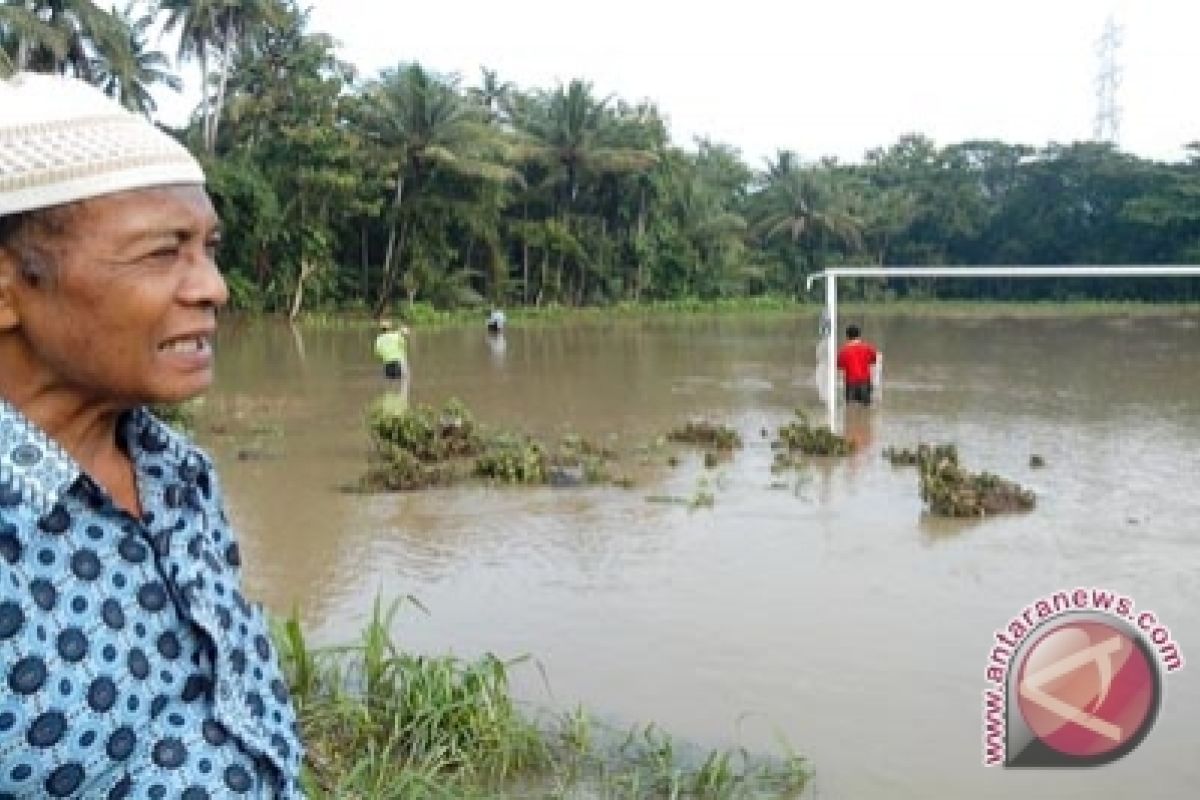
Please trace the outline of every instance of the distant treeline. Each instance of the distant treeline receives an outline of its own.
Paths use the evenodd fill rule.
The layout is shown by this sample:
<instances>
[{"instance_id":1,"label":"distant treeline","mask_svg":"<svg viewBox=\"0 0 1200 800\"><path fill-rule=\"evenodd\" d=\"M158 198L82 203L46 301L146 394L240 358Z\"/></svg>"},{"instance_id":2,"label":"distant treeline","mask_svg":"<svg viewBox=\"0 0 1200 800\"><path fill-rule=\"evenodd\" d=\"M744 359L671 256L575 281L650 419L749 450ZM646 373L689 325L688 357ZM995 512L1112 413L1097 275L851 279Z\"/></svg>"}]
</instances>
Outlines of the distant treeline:
<instances>
[{"instance_id":1,"label":"distant treeline","mask_svg":"<svg viewBox=\"0 0 1200 800\"><path fill-rule=\"evenodd\" d=\"M756 169L731 146L702 139L685 148L671 144L663 116L655 105L599 96L585 80L549 88L518 88L485 68L474 86L406 61L375 76L357 77L328 35L310 32L306 15L293 0L164 0L109 12L90 2L6 2L0 6L0 70L24 68L75 73L97 82L132 108L152 112L151 84L179 82L166 56L153 50L148 36L156 18L181 35L181 57L204 72L207 90L182 138L205 161L215 202L227 226L221 257L236 306L267 311L362 308L377 312L414 301L445 308L481 304L593 305L627 301L802 295L805 276L830 264L1147 264L1200 262L1200 144L1191 145L1186 163L1149 162L1098 142L1034 147L976 140L942 147L917 134L867 153L861 165L809 160L784 150ZM849 298L1138 299L1169 301L1200 299L1200 279L892 281L847 287Z\"/></svg>"}]
</instances>

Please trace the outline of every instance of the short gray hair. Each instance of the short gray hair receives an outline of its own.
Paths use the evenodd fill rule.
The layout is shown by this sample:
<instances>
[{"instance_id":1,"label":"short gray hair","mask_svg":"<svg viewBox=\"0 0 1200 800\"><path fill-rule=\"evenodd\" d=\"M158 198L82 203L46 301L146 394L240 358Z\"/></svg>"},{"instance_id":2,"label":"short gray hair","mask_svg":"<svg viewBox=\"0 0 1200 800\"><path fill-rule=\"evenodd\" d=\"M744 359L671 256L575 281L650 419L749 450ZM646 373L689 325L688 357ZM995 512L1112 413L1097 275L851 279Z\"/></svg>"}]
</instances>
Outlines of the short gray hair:
<instances>
[{"instance_id":1,"label":"short gray hair","mask_svg":"<svg viewBox=\"0 0 1200 800\"><path fill-rule=\"evenodd\" d=\"M0 216L0 249L8 252L15 258L21 275L31 283L35 285L54 278L58 269L58 260L50 242L64 234L75 204L63 205Z\"/></svg>"}]
</instances>

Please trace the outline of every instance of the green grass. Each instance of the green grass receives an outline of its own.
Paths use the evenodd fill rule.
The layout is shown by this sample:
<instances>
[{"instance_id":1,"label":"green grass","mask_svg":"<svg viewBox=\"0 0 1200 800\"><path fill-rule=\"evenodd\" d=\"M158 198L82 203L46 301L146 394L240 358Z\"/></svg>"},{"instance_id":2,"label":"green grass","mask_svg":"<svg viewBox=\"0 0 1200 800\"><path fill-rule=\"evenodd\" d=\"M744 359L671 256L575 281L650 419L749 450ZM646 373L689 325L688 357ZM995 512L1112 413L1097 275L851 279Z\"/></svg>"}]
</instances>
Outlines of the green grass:
<instances>
[{"instance_id":1,"label":"green grass","mask_svg":"<svg viewBox=\"0 0 1200 800\"><path fill-rule=\"evenodd\" d=\"M1200 302L1158 303L1135 301L1095 301L1089 300L1051 301L945 300L919 299L865 301L844 298L839 304L839 315L844 319L848 316L954 318L1002 318L1152 316L1170 317L1200 313ZM706 300L696 299L617 303L612 305L580 308L550 304L539 307L516 307L506 310L509 326L527 327L565 322L649 318L666 315L792 315L816 318L823 310L823 295L818 291L805 301L779 296ZM388 316L413 327L425 329L474 325L483 328L487 313L479 309L438 310L423 302L410 307L400 306ZM334 329L375 328L376 319L361 312L315 312L302 315L301 323L309 329Z\"/></svg>"},{"instance_id":2,"label":"green grass","mask_svg":"<svg viewBox=\"0 0 1200 800\"><path fill-rule=\"evenodd\" d=\"M525 659L505 661L491 655L469 662L450 656L422 656L401 651L391 634L401 602L384 610L378 600L357 644L323 649L310 648L297 617L276 622L274 631L299 717L307 752L303 783L312 798L467 798L591 798L609 800L751 800L798 797L811 775L804 759L786 750L782 757L757 757L743 749L704 750L677 740L653 724L625 730L600 722L582 708L565 713L524 714L508 690L511 670L529 666Z\"/></svg>"}]
</instances>

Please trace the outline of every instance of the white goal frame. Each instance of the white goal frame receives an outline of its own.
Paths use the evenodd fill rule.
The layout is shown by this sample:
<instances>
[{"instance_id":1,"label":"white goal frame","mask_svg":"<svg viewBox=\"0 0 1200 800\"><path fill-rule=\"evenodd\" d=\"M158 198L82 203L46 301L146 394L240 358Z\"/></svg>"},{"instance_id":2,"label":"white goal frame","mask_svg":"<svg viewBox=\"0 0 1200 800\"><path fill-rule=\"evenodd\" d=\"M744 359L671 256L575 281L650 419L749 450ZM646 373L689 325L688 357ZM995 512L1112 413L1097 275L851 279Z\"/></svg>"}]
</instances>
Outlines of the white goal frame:
<instances>
[{"instance_id":1,"label":"white goal frame","mask_svg":"<svg viewBox=\"0 0 1200 800\"><path fill-rule=\"evenodd\" d=\"M837 414L839 395L837 376L837 353L840 336L837 312L839 278L915 277L920 278L1046 278L1081 277L1200 277L1200 265L1134 265L1010 266L939 266L935 267L889 266L832 267L806 277L806 290L811 291L813 283L818 280L825 280L825 319L829 329L827 337L827 410L830 430L841 431Z\"/></svg>"}]
</instances>

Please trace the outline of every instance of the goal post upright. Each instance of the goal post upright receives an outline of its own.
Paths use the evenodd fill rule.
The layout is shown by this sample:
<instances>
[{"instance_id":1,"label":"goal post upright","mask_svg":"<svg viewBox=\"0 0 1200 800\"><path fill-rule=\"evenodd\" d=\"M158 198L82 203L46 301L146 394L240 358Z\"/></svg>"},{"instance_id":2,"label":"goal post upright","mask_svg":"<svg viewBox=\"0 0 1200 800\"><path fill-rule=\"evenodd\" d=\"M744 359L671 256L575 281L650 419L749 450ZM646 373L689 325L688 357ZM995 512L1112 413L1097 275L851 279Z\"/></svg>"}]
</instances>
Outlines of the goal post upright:
<instances>
[{"instance_id":1,"label":"goal post upright","mask_svg":"<svg viewBox=\"0 0 1200 800\"><path fill-rule=\"evenodd\" d=\"M1008 265L1004 266L942 266L932 267L894 266L832 267L808 276L806 280L806 290L811 291L814 280L825 281L825 313L829 322L827 375L828 379L827 410L830 430L840 431L837 418L838 397L836 357L839 339L837 308L838 300L838 279L842 277L918 277L941 278L978 278L983 277L1016 278L1107 277L1200 277L1200 265L1073 265L1067 266Z\"/></svg>"},{"instance_id":2,"label":"goal post upright","mask_svg":"<svg viewBox=\"0 0 1200 800\"><path fill-rule=\"evenodd\" d=\"M831 431L839 431L836 418L837 408L837 353L839 338L838 317L837 312L838 286L836 277L825 280L825 300L826 304L825 313L828 324L828 332L826 337L827 355L826 359L827 381L827 402L828 424Z\"/></svg>"}]
</instances>

